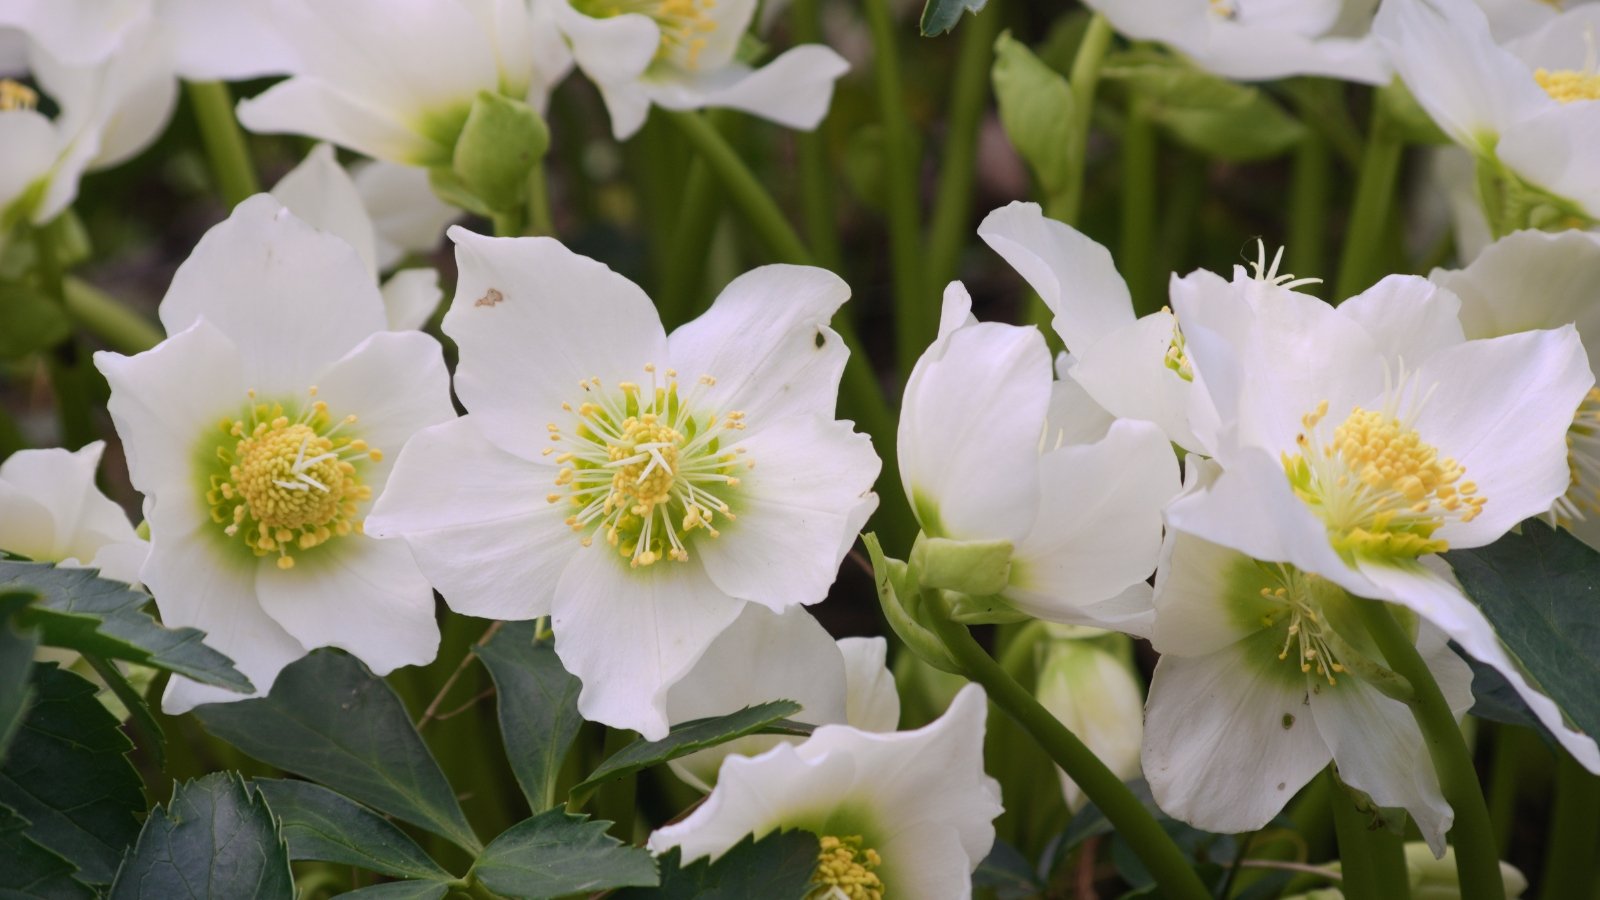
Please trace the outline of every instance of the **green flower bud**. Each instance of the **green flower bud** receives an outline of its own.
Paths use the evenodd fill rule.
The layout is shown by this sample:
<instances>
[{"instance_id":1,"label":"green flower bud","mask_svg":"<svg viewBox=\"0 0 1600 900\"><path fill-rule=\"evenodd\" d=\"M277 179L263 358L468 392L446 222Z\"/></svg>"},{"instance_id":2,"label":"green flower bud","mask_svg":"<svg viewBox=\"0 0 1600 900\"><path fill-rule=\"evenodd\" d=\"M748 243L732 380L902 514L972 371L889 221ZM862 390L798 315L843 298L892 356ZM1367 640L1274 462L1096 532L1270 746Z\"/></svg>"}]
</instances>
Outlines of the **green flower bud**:
<instances>
[{"instance_id":1,"label":"green flower bud","mask_svg":"<svg viewBox=\"0 0 1600 900\"><path fill-rule=\"evenodd\" d=\"M1013 546L1010 541L961 541L931 537L922 533L914 544L909 561L921 587L952 591L974 597L988 597L1000 594L1008 584Z\"/></svg>"},{"instance_id":2,"label":"green flower bud","mask_svg":"<svg viewBox=\"0 0 1600 900\"><path fill-rule=\"evenodd\" d=\"M1039 675L1035 694L1041 705L1081 739L1122 781L1139 775L1144 697L1131 663L1131 642L1125 635L1101 633L1088 639L1062 639L1050 641ZM1059 773L1067 806L1076 811L1085 800L1080 789L1063 773Z\"/></svg>"},{"instance_id":3,"label":"green flower bud","mask_svg":"<svg viewBox=\"0 0 1600 900\"><path fill-rule=\"evenodd\" d=\"M474 102L454 149L450 170L462 187L489 209L501 211L518 209L525 203L527 180L532 170L549 148L549 133L541 117L523 101L483 91Z\"/></svg>"}]
</instances>

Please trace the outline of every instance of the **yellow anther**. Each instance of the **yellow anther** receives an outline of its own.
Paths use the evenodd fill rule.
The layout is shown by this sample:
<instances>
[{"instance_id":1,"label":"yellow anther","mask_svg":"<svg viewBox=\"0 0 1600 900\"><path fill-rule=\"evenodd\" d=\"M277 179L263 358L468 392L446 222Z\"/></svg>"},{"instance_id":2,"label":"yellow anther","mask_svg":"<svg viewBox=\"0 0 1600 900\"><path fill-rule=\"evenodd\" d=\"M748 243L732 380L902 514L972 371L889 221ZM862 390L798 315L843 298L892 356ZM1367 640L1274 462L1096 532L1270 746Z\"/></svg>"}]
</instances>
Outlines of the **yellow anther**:
<instances>
[{"instance_id":1,"label":"yellow anther","mask_svg":"<svg viewBox=\"0 0 1600 900\"><path fill-rule=\"evenodd\" d=\"M1569 70L1549 70L1541 68L1534 71L1535 80L1551 97L1563 104L1600 99L1600 72Z\"/></svg>"},{"instance_id":2,"label":"yellow anther","mask_svg":"<svg viewBox=\"0 0 1600 900\"><path fill-rule=\"evenodd\" d=\"M818 863L810 882L813 886L806 896L810 900L842 896L854 900L882 900L887 889L875 870L882 865L882 858L874 848L865 847L862 836L835 837L822 835L819 846Z\"/></svg>"},{"instance_id":3,"label":"yellow anther","mask_svg":"<svg viewBox=\"0 0 1600 900\"><path fill-rule=\"evenodd\" d=\"M5 78L0 78L0 111L31 110L36 109L39 97L36 91L17 81Z\"/></svg>"}]
</instances>

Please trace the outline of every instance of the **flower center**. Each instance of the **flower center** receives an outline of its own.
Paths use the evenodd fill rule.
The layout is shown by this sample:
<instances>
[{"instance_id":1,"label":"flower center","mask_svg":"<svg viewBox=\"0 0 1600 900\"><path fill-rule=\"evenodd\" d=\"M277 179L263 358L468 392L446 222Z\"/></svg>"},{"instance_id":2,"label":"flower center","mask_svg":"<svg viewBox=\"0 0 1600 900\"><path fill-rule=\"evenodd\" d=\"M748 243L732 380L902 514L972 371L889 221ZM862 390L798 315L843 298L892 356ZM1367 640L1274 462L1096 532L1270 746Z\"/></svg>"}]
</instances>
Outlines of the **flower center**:
<instances>
[{"instance_id":1,"label":"flower center","mask_svg":"<svg viewBox=\"0 0 1600 900\"><path fill-rule=\"evenodd\" d=\"M1296 494L1324 519L1336 550L1342 554L1410 558L1446 550L1448 544L1431 536L1450 517L1466 523L1478 515L1485 502L1473 482L1461 480L1465 470L1452 459L1444 457L1390 411L1376 412L1356 407L1328 440L1321 437L1319 426L1328 411L1324 400L1315 411L1302 417L1303 432L1295 438L1301 450L1297 455L1282 454L1282 464Z\"/></svg>"},{"instance_id":2,"label":"flower center","mask_svg":"<svg viewBox=\"0 0 1600 900\"><path fill-rule=\"evenodd\" d=\"M1568 457L1570 482L1567 492L1554 503L1553 515L1557 524L1566 527L1600 513L1600 388L1591 388L1579 407L1567 434Z\"/></svg>"},{"instance_id":3,"label":"flower center","mask_svg":"<svg viewBox=\"0 0 1600 900\"><path fill-rule=\"evenodd\" d=\"M39 96L34 90L21 83L11 79L0 78L0 111L33 110L37 107Z\"/></svg>"},{"instance_id":4,"label":"flower center","mask_svg":"<svg viewBox=\"0 0 1600 900\"><path fill-rule=\"evenodd\" d=\"M805 896L808 900L882 900L886 887L874 870L883 862L875 849L864 847L862 836L837 837L824 835L820 840L820 849L817 867L811 878L812 890Z\"/></svg>"},{"instance_id":5,"label":"flower center","mask_svg":"<svg viewBox=\"0 0 1600 900\"><path fill-rule=\"evenodd\" d=\"M1173 318L1172 336L1164 358L1164 365L1175 373L1183 380L1187 382L1193 382L1193 375L1191 363L1186 354L1186 342L1182 331L1175 317ZM1162 311L1171 314L1170 307L1164 306Z\"/></svg>"},{"instance_id":6,"label":"flower center","mask_svg":"<svg viewBox=\"0 0 1600 900\"><path fill-rule=\"evenodd\" d=\"M1277 658L1281 660L1294 659L1302 673L1314 673L1332 686L1337 684L1336 675L1345 672L1345 667L1338 660L1333 646L1337 640L1322 608L1321 596L1334 587L1315 574L1304 572L1291 565L1277 565L1268 577L1277 585L1260 587L1259 595L1271 606L1262 618L1262 626L1270 628L1285 623L1284 640Z\"/></svg>"},{"instance_id":7,"label":"flower center","mask_svg":"<svg viewBox=\"0 0 1600 900\"><path fill-rule=\"evenodd\" d=\"M717 30L718 24L711 14L718 0L586 0L575 5L587 14L597 18L607 18L625 14L642 14L654 19L660 31L660 42L656 60L669 60L691 70L698 68L700 56L708 44L707 35Z\"/></svg>"},{"instance_id":8,"label":"flower center","mask_svg":"<svg viewBox=\"0 0 1600 900\"><path fill-rule=\"evenodd\" d=\"M214 448L219 470L210 474L206 498L212 518L228 538L238 540L258 557L276 553L278 568L289 569L296 563L292 552L310 550L332 539L362 530L358 504L371 498L371 489L363 484L355 462L362 460L381 461L382 453L358 438L339 432L358 421L353 414L336 421L329 416L326 403L317 399L291 420L281 404L257 403L251 391L251 404L243 418L222 420L218 426L225 437Z\"/></svg>"},{"instance_id":9,"label":"flower center","mask_svg":"<svg viewBox=\"0 0 1600 900\"><path fill-rule=\"evenodd\" d=\"M1553 98L1563 104L1581 101L1600 99L1600 72L1571 70L1549 70L1541 68L1534 71L1534 76L1539 85Z\"/></svg>"},{"instance_id":10,"label":"flower center","mask_svg":"<svg viewBox=\"0 0 1600 900\"><path fill-rule=\"evenodd\" d=\"M578 405L562 404L577 422L567 433L556 422L547 425L552 441L561 446L544 449L560 467L554 483L563 490L548 494L549 503L559 502L565 496L575 510L565 523L583 536L583 544L589 547L597 530L633 566L649 566L665 558L680 562L688 560L687 542L692 532L702 531L714 539L721 533L713 524L718 516L730 521L735 517L726 498L740 484L736 471L754 466L741 449L724 447L726 432L744 430L744 413L735 411L698 416L694 411L702 390L715 384L712 376L702 376L688 396L680 397L676 371L665 370L666 383L658 383L655 365L646 365L650 387L623 381L615 391L604 391L598 377L579 383L589 398Z\"/></svg>"}]
</instances>

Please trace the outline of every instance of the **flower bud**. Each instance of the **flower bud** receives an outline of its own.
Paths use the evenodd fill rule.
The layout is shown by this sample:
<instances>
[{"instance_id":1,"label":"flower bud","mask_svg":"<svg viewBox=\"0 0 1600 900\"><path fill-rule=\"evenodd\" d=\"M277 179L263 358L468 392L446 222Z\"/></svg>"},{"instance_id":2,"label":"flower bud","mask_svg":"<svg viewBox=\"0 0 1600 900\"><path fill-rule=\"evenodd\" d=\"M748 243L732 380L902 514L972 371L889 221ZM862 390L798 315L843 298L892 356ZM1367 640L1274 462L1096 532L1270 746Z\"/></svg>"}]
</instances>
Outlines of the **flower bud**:
<instances>
[{"instance_id":1,"label":"flower bud","mask_svg":"<svg viewBox=\"0 0 1600 900\"><path fill-rule=\"evenodd\" d=\"M1013 544L1005 540L963 541L932 537L922 533L914 544L909 562L915 572L920 586L957 592L975 597L986 597L1000 594L1008 584Z\"/></svg>"},{"instance_id":2,"label":"flower bud","mask_svg":"<svg viewBox=\"0 0 1600 900\"><path fill-rule=\"evenodd\" d=\"M454 149L451 170L463 188L492 210L511 210L519 208L525 201L527 180L531 171L548 149L549 133L541 117L523 101L482 90L473 104Z\"/></svg>"},{"instance_id":3,"label":"flower bud","mask_svg":"<svg viewBox=\"0 0 1600 900\"><path fill-rule=\"evenodd\" d=\"M1036 697L1043 706L1086 744L1121 780L1131 779L1140 773L1140 751L1143 734L1143 694L1131 665L1131 641L1124 635L1100 632L1092 637L1051 640L1039 672ZM1082 791L1063 773L1059 773L1066 804L1075 812L1083 803Z\"/></svg>"}]
</instances>

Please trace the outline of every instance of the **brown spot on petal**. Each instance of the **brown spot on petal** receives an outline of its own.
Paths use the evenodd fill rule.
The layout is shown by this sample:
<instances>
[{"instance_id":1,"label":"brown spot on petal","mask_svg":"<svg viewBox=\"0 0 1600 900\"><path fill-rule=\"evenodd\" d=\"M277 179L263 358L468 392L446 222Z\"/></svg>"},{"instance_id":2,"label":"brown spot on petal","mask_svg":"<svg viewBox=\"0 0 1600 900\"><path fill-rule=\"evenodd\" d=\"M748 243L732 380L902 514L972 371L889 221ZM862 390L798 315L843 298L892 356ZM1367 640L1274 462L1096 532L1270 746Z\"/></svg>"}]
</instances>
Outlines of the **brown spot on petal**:
<instances>
[{"instance_id":1,"label":"brown spot on petal","mask_svg":"<svg viewBox=\"0 0 1600 900\"><path fill-rule=\"evenodd\" d=\"M474 304L475 307L491 307L495 306L504 300L504 295L497 289L493 288L489 288L484 295L476 300Z\"/></svg>"}]
</instances>

